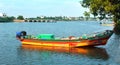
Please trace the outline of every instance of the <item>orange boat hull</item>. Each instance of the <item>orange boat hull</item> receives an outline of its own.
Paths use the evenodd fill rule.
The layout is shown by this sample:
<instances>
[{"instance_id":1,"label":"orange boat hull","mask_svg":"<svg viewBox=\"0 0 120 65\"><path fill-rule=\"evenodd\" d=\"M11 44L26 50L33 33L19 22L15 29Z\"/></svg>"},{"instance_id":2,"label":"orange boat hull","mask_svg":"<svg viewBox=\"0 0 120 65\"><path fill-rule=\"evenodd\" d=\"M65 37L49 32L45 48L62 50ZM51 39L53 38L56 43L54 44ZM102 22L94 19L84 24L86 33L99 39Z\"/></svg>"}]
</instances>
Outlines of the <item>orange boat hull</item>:
<instances>
[{"instance_id":1,"label":"orange boat hull","mask_svg":"<svg viewBox=\"0 0 120 65\"><path fill-rule=\"evenodd\" d=\"M22 44L29 45L36 45L45 46L49 46L62 47L79 47L88 46L92 46L105 45L107 42L108 38L102 38L102 39L88 40L64 40L60 41L62 40L57 41L51 40L46 40L32 39L23 39L21 40Z\"/></svg>"}]
</instances>

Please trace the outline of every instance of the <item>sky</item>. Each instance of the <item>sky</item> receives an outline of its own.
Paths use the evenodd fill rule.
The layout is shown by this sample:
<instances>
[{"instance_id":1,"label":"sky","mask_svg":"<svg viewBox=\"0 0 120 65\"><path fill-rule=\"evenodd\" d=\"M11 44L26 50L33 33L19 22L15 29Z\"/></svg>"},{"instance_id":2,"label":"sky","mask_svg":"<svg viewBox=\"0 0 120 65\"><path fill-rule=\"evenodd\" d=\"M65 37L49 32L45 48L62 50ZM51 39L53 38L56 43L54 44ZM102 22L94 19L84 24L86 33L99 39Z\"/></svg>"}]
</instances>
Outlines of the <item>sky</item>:
<instances>
[{"instance_id":1,"label":"sky","mask_svg":"<svg viewBox=\"0 0 120 65\"><path fill-rule=\"evenodd\" d=\"M84 8L80 5L79 1L82 1L80 0L0 0L0 13L6 13L8 17L9 16L13 16L17 17L17 16L21 15L25 17L30 17L45 16L69 16L74 17L83 16L84 11L89 11L88 9Z\"/></svg>"}]
</instances>

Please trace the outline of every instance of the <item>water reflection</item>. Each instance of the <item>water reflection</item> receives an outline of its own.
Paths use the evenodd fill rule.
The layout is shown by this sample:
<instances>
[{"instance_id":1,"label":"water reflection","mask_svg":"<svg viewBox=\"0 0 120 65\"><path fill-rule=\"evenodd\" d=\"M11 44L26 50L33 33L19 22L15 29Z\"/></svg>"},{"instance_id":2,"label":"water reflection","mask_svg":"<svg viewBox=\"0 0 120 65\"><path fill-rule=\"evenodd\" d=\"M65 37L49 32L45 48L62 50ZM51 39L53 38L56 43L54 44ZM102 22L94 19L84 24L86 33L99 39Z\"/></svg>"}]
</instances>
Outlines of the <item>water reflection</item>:
<instances>
[{"instance_id":1,"label":"water reflection","mask_svg":"<svg viewBox=\"0 0 120 65\"><path fill-rule=\"evenodd\" d=\"M83 55L91 59L94 58L92 59L97 59L108 60L109 56L104 48L90 47L74 48L70 48L60 47L51 47L37 46L23 45L21 47L22 51L26 52L29 51L31 52L36 51L43 52L47 51L61 53L67 53L72 54Z\"/></svg>"}]
</instances>

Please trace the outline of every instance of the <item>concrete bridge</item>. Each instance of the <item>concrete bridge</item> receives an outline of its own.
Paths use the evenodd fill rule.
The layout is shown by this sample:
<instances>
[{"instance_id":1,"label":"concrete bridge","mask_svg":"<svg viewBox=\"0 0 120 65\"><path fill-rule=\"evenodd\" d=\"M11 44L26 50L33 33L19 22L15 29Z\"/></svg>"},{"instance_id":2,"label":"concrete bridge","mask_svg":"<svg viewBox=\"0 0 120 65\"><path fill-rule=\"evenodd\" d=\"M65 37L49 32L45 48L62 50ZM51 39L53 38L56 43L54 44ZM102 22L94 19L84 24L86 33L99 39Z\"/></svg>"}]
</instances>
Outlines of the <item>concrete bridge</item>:
<instances>
[{"instance_id":1,"label":"concrete bridge","mask_svg":"<svg viewBox=\"0 0 120 65\"><path fill-rule=\"evenodd\" d=\"M32 19L34 20L30 19L32 20L28 19L25 19L24 22L56 22L56 20L49 20L51 19L47 20L36 20Z\"/></svg>"}]
</instances>

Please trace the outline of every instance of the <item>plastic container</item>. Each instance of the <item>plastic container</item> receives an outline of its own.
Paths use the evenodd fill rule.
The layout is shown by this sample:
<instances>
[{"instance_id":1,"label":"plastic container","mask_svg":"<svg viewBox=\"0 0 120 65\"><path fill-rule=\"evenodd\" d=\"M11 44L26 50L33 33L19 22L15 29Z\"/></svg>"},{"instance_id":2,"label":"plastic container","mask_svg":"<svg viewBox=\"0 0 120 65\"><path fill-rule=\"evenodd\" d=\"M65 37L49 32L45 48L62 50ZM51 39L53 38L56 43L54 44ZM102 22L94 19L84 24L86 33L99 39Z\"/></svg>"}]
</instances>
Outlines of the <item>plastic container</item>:
<instances>
[{"instance_id":1,"label":"plastic container","mask_svg":"<svg viewBox=\"0 0 120 65\"><path fill-rule=\"evenodd\" d=\"M40 34L36 37L39 39L54 39L54 35L52 34Z\"/></svg>"}]
</instances>

